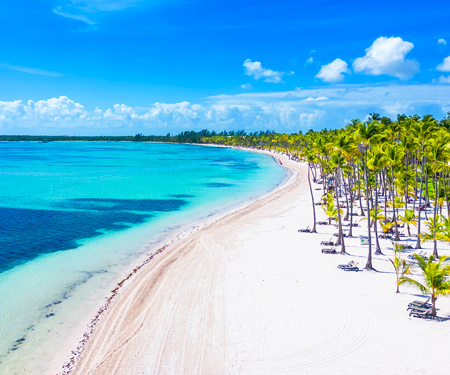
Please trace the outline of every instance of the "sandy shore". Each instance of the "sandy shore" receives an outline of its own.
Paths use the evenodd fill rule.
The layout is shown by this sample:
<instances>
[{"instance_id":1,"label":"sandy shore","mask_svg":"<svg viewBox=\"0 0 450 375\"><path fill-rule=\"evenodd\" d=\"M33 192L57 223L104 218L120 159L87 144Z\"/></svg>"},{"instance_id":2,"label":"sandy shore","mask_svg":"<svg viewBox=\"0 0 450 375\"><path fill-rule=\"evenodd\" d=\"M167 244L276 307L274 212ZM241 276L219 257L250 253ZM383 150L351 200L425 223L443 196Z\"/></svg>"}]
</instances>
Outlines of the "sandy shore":
<instances>
[{"instance_id":1,"label":"sandy shore","mask_svg":"<svg viewBox=\"0 0 450 375\"><path fill-rule=\"evenodd\" d=\"M403 288L401 294L395 294L395 276L388 258L391 253L389 240L382 243L385 256L374 256L374 266L379 272L343 272L335 267L352 259L364 266L367 248L359 246L359 238L347 239L349 256L320 254L320 241L329 239L336 230L333 226L318 226L319 234L298 233L298 229L311 224L312 212L306 176L306 166L279 156L293 172L293 183L237 212L230 214L216 223L200 230L173 245L134 274L118 292L110 307L104 312L75 367L74 374L355 374L443 374L448 368L446 354L450 338L448 321L438 322L410 318L406 310L407 303L421 296L411 289ZM450 316L450 299L438 299L439 316ZM441 245L441 254L449 254L448 245ZM355 235L364 234L363 228L356 228ZM319 206L319 220L325 219Z\"/></svg>"}]
</instances>

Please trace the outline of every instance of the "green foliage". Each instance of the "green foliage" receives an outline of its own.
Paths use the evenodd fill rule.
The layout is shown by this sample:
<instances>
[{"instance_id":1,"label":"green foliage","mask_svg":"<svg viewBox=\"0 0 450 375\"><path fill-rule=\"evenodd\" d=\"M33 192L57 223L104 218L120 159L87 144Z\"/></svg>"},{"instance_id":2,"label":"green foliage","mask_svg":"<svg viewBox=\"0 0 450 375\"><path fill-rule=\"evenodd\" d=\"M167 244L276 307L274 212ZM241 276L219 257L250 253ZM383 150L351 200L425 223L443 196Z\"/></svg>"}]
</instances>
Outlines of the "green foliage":
<instances>
[{"instance_id":1,"label":"green foliage","mask_svg":"<svg viewBox=\"0 0 450 375\"><path fill-rule=\"evenodd\" d=\"M423 280L422 283L409 277L402 277L400 280L400 284L405 283L417 288L423 293L431 296L432 304L432 315L436 316L435 302L439 296L446 296L450 295L450 282L449 278L450 274L450 265L444 263L450 258L442 255L436 263L432 255L427 261L425 258L415 254L415 257L422 272L421 276Z\"/></svg>"}]
</instances>

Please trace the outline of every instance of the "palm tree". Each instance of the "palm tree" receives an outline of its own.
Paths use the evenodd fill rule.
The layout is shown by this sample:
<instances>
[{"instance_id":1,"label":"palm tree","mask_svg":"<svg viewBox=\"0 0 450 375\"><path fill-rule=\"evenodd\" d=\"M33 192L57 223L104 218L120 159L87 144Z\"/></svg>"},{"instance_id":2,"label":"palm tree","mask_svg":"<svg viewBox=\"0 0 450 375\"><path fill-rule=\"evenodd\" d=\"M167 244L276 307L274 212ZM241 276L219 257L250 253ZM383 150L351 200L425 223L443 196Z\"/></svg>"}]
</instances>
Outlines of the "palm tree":
<instances>
[{"instance_id":1,"label":"palm tree","mask_svg":"<svg viewBox=\"0 0 450 375\"><path fill-rule=\"evenodd\" d=\"M382 254L381 249L378 238L378 223L379 217L384 219L384 216L381 216L378 211L379 210L378 203L378 179L377 179L379 171L386 167L388 161L385 153L376 147L370 155L370 157L367 162L367 167L374 172L375 182L374 180L375 198L375 203L371 205L377 208L377 214L372 216L374 220L374 228L376 243L376 250L375 254ZM376 210L372 209L371 212Z\"/></svg>"},{"instance_id":2,"label":"palm tree","mask_svg":"<svg viewBox=\"0 0 450 375\"><path fill-rule=\"evenodd\" d=\"M445 158L448 148L448 137L445 131L440 131L436 139L432 139L429 143L429 150L428 157L431 164L431 168L434 172L434 184L433 188L434 192L434 217L438 216L437 215L437 207L438 197L440 193L440 184L438 184L438 174L440 175L441 170L445 169L448 166L442 162ZM437 247L436 231L433 232L434 250L433 257L438 258Z\"/></svg>"},{"instance_id":3,"label":"palm tree","mask_svg":"<svg viewBox=\"0 0 450 375\"><path fill-rule=\"evenodd\" d=\"M401 283L401 280L406 277L407 274L410 274L411 268L412 266L405 261L405 260L400 258L399 253L401 252L401 248L399 245L395 245L394 250L394 259L395 260L389 259L393 266L395 270L396 276L396 293L399 293L399 287Z\"/></svg>"},{"instance_id":4,"label":"palm tree","mask_svg":"<svg viewBox=\"0 0 450 375\"><path fill-rule=\"evenodd\" d=\"M339 200L339 190L338 181L341 182L343 188L343 176L341 177L342 168L345 163L345 159L350 159L353 150L353 146L351 138L345 133L340 133L335 140L333 144L333 149L335 153L332 156L332 161L336 164L335 173L335 192L337 205L338 209L340 207ZM342 221L341 217L340 210L338 210L338 215L339 237L338 243L342 244L341 245L341 253L345 253L345 245L342 227Z\"/></svg>"},{"instance_id":5,"label":"palm tree","mask_svg":"<svg viewBox=\"0 0 450 375\"><path fill-rule=\"evenodd\" d=\"M403 217L402 215L399 215L400 222L404 225L406 225L407 226L408 234L411 238L410 225L418 226L417 225L417 219L415 214L413 210L409 209L405 209Z\"/></svg>"},{"instance_id":6,"label":"palm tree","mask_svg":"<svg viewBox=\"0 0 450 375\"><path fill-rule=\"evenodd\" d=\"M328 216L329 224L331 224L331 220L336 218L338 215L338 210L335 206L335 205L332 194L328 193L323 197L324 201L322 204L322 207L326 215Z\"/></svg>"},{"instance_id":7,"label":"palm tree","mask_svg":"<svg viewBox=\"0 0 450 375\"><path fill-rule=\"evenodd\" d=\"M395 143L391 145L390 144L386 145L386 157L391 170L391 187L392 197L393 219L396 233L395 238L396 241L399 241L399 234L398 230L395 200L394 176L394 168L402 162L404 154L402 150L398 144Z\"/></svg>"},{"instance_id":8,"label":"palm tree","mask_svg":"<svg viewBox=\"0 0 450 375\"><path fill-rule=\"evenodd\" d=\"M436 263L434 260L435 258L431 255L427 262L423 257L416 254L414 255L423 274L423 284L414 279L407 277L401 277L400 284L406 283L419 289L423 293L431 296L432 308L431 316L436 317L436 308L435 304L438 297L443 296L450 295L450 282L449 278L450 274L450 265L444 264L444 262L450 258L442 255Z\"/></svg>"},{"instance_id":9,"label":"palm tree","mask_svg":"<svg viewBox=\"0 0 450 375\"><path fill-rule=\"evenodd\" d=\"M365 269L369 270L373 270L372 262L372 258L370 220L369 190L368 189L369 181L367 167L367 152L371 144L372 144L379 138L380 132L380 127L376 121L373 121L367 124L362 123L356 124L356 134L359 141L358 150L363 154L364 162L364 170L366 185L366 203L367 207L368 227L368 256L366 265Z\"/></svg>"},{"instance_id":10,"label":"palm tree","mask_svg":"<svg viewBox=\"0 0 450 375\"><path fill-rule=\"evenodd\" d=\"M419 151L422 157L421 166L421 173L419 199L418 231L418 237L416 245L417 249L421 248L419 235L421 226L421 213L420 209L422 200L423 193L424 179L426 179L426 164L427 160L425 150L425 145L428 140L433 136L433 132L436 128L436 122L431 116L427 115L420 121L413 121L410 128L410 131L412 135L416 140L419 147Z\"/></svg>"},{"instance_id":11,"label":"palm tree","mask_svg":"<svg viewBox=\"0 0 450 375\"><path fill-rule=\"evenodd\" d=\"M316 215L314 197L311 183L310 172L316 160L315 152L310 145L311 148L305 150L305 153L308 165L308 180L310 191L312 203L313 213L313 227L311 231L311 232L316 233L317 233L316 226Z\"/></svg>"}]
</instances>

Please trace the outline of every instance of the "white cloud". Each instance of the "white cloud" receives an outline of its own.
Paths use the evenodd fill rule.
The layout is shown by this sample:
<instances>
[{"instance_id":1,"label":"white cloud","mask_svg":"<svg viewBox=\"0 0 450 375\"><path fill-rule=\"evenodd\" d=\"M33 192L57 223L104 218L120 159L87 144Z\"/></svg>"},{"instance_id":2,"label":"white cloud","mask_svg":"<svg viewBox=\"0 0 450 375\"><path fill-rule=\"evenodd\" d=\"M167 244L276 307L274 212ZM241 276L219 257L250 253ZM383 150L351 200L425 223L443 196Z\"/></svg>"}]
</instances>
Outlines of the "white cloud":
<instances>
[{"instance_id":1,"label":"white cloud","mask_svg":"<svg viewBox=\"0 0 450 375\"><path fill-rule=\"evenodd\" d=\"M245 83L247 84L242 84L240 87L243 89L249 89L253 86L249 83Z\"/></svg>"},{"instance_id":2,"label":"white cloud","mask_svg":"<svg viewBox=\"0 0 450 375\"><path fill-rule=\"evenodd\" d=\"M446 77L443 76L439 77L437 81L440 83L446 83L450 84L450 76Z\"/></svg>"},{"instance_id":3,"label":"white cloud","mask_svg":"<svg viewBox=\"0 0 450 375\"><path fill-rule=\"evenodd\" d=\"M62 9L62 7L58 7L54 9L53 8L53 12L58 15L66 18L73 19L79 21L84 22L89 25L94 25L97 23L84 16L86 15L80 14L74 14L60 10Z\"/></svg>"},{"instance_id":4,"label":"white cloud","mask_svg":"<svg viewBox=\"0 0 450 375\"><path fill-rule=\"evenodd\" d=\"M444 117L450 105L450 79L443 77L442 83L437 82L427 85L392 85L378 86L344 85L287 91L253 93L247 92L236 95L222 95L211 97L199 103L182 102L178 103L155 103L146 107L136 107L118 103L108 108L98 108L88 111L83 105L63 96L46 100L0 102L0 134L135 134L139 132L146 134L156 134L177 133L184 130L199 130L203 129L218 130L244 129L248 131L253 131L270 129L282 132L295 132L309 128L317 129L342 127L348 123L348 119L359 118L363 120L368 113L375 112L395 118L397 114L420 115L431 113L439 119Z\"/></svg>"},{"instance_id":5,"label":"white cloud","mask_svg":"<svg viewBox=\"0 0 450 375\"><path fill-rule=\"evenodd\" d=\"M323 65L320 70L316 77L326 82L340 82L344 80L344 73L350 73L348 68L348 64L344 61L338 58L332 62L326 65Z\"/></svg>"},{"instance_id":6,"label":"white cloud","mask_svg":"<svg viewBox=\"0 0 450 375\"><path fill-rule=\"evenodd\" d=\"M32 74L48 76L57 77L61 76L61 74L56 72L44 70L43 69L27 67L20 66L8 64L4 64L0 63L0 67L21 72Z\"/></svg>"},{"instance_id":7,"label":"white cloud","mask_svg":"<svg viewBox=\"0 0 450 375\"><path fill-rule=\"evenodd\" d=\"M304 101L317 101L328 100L328 98L323 96L319 97L315 97L317 98L311 97L307 97L309 98L304 99Z\"/></svg>"},{"instance_id":8,"label":"white cloud","mask_svg":"<svg viewBox=\"0 0 450 375\"><path fill-rule=\"evenodd\" d=\"M419 63L413 60L408 60L404 57L411 51L414 46L411 42L403 41L401 37L378 37L370 47L366 49L366 55L356 59L353 63L353 68L355 72L359 72L370 75L380 75L384 74L397 77L403 80L410 78L419 71Z\"/></svg>"},{"instance_id":9,"label":"white cloud","mask_svg":"<svg viewBox=\"0 0 450 375\"><path fill-rule=\"evenodd\" d=\"M443 62L436 67L437 70L444 72L449 72L450 70L450 56L449 56L445 58L444 58Z\"/></svg>"},{"instance_id":10,"label":"white cloud","mask_svg":"<svg viewBox=\"0 0 450 375\"><path fill-rule=\"evenodd\" d=\"M98 12L123 10L124 9L135 6L137 4L142 2L142 0L69 0L68 6L74 7L90 13L98 11Z\"/></svg>"},{"instance_id":11,"label":"white cloud","mask_svg":"<svg viewBox=\"0 0 450 375\"><path fill-rule=\"evenodd\" d=\"M274 83L278 83L283 82L282 77L285 73L263 68L260 62L257 61L253 62L249 59L245 60L243 65L245 68L245 74L249 76L253 76L257 80L261 78L266 82ZM292 71L288 74L294 74Z\"/></svg>"},{"instance_id":12,"label":"white cloud","mask_svg":"<svg viewBox=\"0 0 450 375\"><path fill-rule=\"evenodd\" d=\"M142 3L142 0L67 0L58 2L62 5L53 8L53 12L58 15L67 18L83 22L91 26L98 24L90 18L92 17L85 14L93 15L96 13L102 12L119 11L127 8L136 6L138 3Z\"/></svg>"},{"instance_id":13,"label":"white cloud","mask_svg":"<svg viewBox=\"0 0 450 375\"><path fill-rule=\"evenodd\" d=\"M446 45L447 43L447 41L445 39L441 38L439 39L438 40L438 44L441 44Z\"/></svg>"},{"instance_id":14,"label":"white cloud","mask_svg":"<svg viewBox=\"0 0 450 375\"><path fill-rule=\"evenodd\" d=\"M314 58L312 56L310 57L306 60L306 64L312 64L314 62Z\"/></svg>"}]
</instances>

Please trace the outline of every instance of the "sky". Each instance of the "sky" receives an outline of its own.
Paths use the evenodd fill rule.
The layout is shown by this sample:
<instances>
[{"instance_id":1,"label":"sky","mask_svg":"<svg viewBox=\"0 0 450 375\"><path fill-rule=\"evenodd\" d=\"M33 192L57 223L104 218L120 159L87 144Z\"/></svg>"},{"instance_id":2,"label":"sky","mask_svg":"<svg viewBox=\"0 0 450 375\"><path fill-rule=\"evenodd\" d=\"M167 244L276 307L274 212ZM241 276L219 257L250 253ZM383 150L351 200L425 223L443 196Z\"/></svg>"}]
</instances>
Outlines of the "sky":
<instances>
[{"instance_id":1,"label":"sky","mask_svg":"<svg viewBox=\"0 0 450 375\"><path fill-rule=\"evenodd\" d=\"M0 134L96 135L173 134L186 130L245 130L249 132L268 129L287 133L343 127L353 119L365 120L372 111L395 119L398 114L431 114L438 119L446 118L450 105L450 2L430 0L359 2L354 1L306 0L17 0L0 2Z\"/></svg>"}]
</instances>

